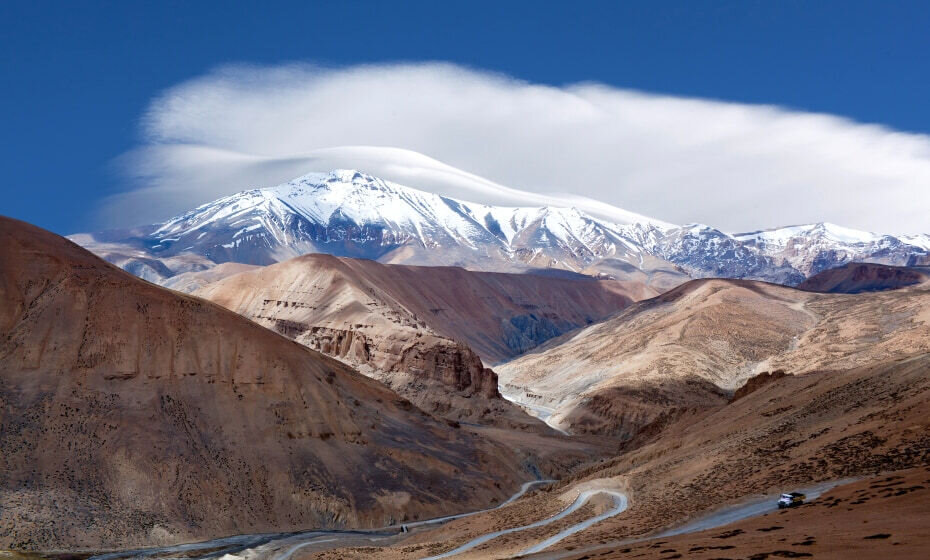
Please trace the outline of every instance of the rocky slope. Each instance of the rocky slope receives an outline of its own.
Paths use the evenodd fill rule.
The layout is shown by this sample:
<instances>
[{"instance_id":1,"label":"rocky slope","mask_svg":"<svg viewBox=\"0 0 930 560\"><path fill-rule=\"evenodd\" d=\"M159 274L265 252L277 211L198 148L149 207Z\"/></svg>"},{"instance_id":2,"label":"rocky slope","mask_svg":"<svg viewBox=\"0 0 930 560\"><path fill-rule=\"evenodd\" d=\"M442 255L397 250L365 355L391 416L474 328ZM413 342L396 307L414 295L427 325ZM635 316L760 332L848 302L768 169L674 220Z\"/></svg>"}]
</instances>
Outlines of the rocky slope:
<instances>
[{"instance_id":1,"label":"rocky slope","mask_svg":"<svg viewBox=\"0 0 930 560\"><path fill-rule=\"evenodd\" d=\"M891 290L923 283L930 281L930 268L902 267L865 263L852 263L844 266L826 270L811 277L798 285L798 289L827 293L845 293L849 294L865 292Z\"/></svg>"},{"instance_id":2,"label":"rocky slope","mask_svg":"<svg viewBox=\"0 0 930 560\"><path fill-rule=\"evenodd\" d=\"M224 306L309 347L339 358L384 382L425 409L450 419L481 422L526 421L522 414L514 415L497 391L497 375L482 364L517 355L547 339L602 318L631 304L627 286L615 281L604 281L578 275L567 278L474 272L452 267L418 267L381 264L373 261L318 255L308 255L229 277L203 287L196 294Z\"/></svg>"},{"instance_id":3,"label":"rocky slope","mask_svg":"<svg viewBox=\"0 0 930 560\"><path fill-rule=\"evenodd\" d=\"M819 371L783 377L728 405L700 414L681 418L648 443L578 478L611 476L623 472L633 489L633 506L625 519L618 518L600 525L596 530L560 543L563 549L650 532L662 527L673 526L698 513L718 510L725 506L764 494L769 496L822 481L833 481L856 477L873 477L868 493L848 494L831 508L820 510L826 523L806 527L819 543L798 545L796 540L756 551L762 553L779 549L810 553L829 536L813 532L844 523L882 505L876 497L887 495L882 487L888 485L901 495L907 487L894 483L902 478L887 474L918 468L926 474L930 455L930 355L920 354L847 370ZM844 550L848 558L855 549L888 554L885 542L862 542L862 549L847 541L845 550L841 540L835 544L837 550ZM871 517L902 537L908 526L895 511L889 518ZM761 527L783 526L772 519ZM712 535L727 535L729 527L715 531ZM875 526L863 536L883 532ZM728 539L710 539L724 545ZM619 552L624 547L605 547Z\"/></svg>"},{"instance_id":4,"label":"rocky slope","mask_svg":"<svg viewBox=\"0 0 930 560\"><path fill-rule=\"evenodd\" d=\"M527 525L557 513L579 489L612 485L628 493L630 506L623 514L601 521L530 558L775 558L801 558L805 556L883 558L901 549L901 558L920 558L927 541L924 527L929 512L925 504L930 458L930 354L922 354L847 370L819 371L773 379L739 399L701 411L691 411L668 423L659 433L631 442L614 458L582 468L553 485L501 509L414 534L391 547L340 549L296 556L294 560L352 560L375 556L387 560L424 557L441 553L488 532ZM701 533L631 542L735 505L761 499L773 504L779 493L826 481L837 481L855 477L866 477L869 483L833 489L813 504ZM593 505L559 522L494 538L460 556L464 560L509 558L567 527L594 516L604 508ZM891 539L865 538L887 532ZM798 539L781 540L787 535L800 535Z\"/></svg>"},{"instance_id":5,"label":"rocky slope","mask_svg":"<svg viewBox=\"0 0 930 560\"><path fill-rule=\"evenodd\" d=\"M923 560L930 545L930 538L925 529L930 516L930 467L917 467L909 469L872 475L863 479L829 490L815 501L794 509L779 511L695 533L651 539L624 545L593 547L585 552L563 550L559 556L564 560L589 560L594 557L604 560L635 558L646 560L666 559L678 553L691 560L712 560L724 557L757 559L778 558L815 558L827 560L886 560L889 556L896 559Z\"/></svg>"},{"instance_id":6,"label":"rocky slope","mask_svg":"<svg viewBox=\"0 0 930 560\"><path fill-rule=\"evenodd\" d=\"M485 442L469 431L453 428L416 409L410 402L337 361L303 347L214 304L154 286L108 264L69 241L24 223L4 218L0 222L0 453L0 547L37 550L121 547L195 540L222 535L313 527L379 526L403 519L480 508L509 496L528 475L512 448Z\"/></svg>"},{"instance_id":7,"label":"rocky slope","mask_svg":"<svg viewBox=\"0 0 930 560\"><path fill-rule=\"evenodd\" d=\"M930 290L921 286L894 291L853 295L819 294L763 283L731 280L695 280L653 299L638 303L603 322L572 333L497 368L504 394L554 410L551 422L576 432L597 431L628 437L652 423L662 423L687 409L712 407L725 401L731 392L756 373L781 369L794 374L820 369L846 369L930 350Z\"/></svg>"}]
</instances>

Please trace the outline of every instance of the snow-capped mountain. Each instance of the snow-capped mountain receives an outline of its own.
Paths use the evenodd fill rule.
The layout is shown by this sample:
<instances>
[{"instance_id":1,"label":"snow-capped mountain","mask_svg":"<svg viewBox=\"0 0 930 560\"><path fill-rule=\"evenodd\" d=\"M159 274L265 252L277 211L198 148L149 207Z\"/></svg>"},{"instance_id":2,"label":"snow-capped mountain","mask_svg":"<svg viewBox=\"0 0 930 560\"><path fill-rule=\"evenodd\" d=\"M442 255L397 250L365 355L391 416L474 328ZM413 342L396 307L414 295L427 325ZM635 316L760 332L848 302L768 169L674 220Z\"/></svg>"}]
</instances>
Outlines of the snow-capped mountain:
<instances>
[{"instance_id":1,"label":"snow-capped mountain","mask_svg":"<svg viewBox=\"0 0 930 560\"><path fill-rule=\"evenodd\" d=\"M930 250L930 235L914 235L901 238L859 231L828 223L819 223L740 234L734 237L748 247L756 248L763 254L771 258L778 265L788 265L807 277L829 268L854 261L865 262L880 262L884 264L903 266L913 264L914 257Z\"/></svg>"},{"instance_id":2,"label":"snow-capped mountain","mask_svg":"<svg viewBox=\"0 0 930 560\"><path fill-rule=\"evenodd\" d=\"M920 264L920 259L930 254L930 235L915 235L900 238L859 231L827 223L819 223L730 235L705 225L692 225L669 230L655 243L646 246L647 250L680 266L694 277L719 277L759 279L794 286L818 272L853 262L869 262L902 266Z\"/></svg>"},{"instance_id":3,"label":"snow-capped mountain","mask_svg":"<svg viewBox=\"0 0 930 560\"><path fill-rule=\"evenodd\" d=\"M759 279L793 285L822 270L855 261L901 265L916 264L930 258L930 236L918 235L899 238L856 231L829 224L797 226L733 235L702 225L674 226L646 218L636 222L619 224L596 218L574 208L489 206L424 192L348 169L308 174L278 186L249 190L208 203L167 221L130 232L71 236L76 241L132 272L153 281L227 262L265 265L313 252L372 259L392 263L465 266L474 269L508 271L535 268L552 268L591 273L631 274L661 270L682 282L687 276Z\"/></svg>"},{"instance_id":4,"label":"snow-capped mountain","mask_svg":"<svg viewBox=\"0 0 930 560\"><path fill-rule=\"evenodd\" d=\"M579 271L602 258L613 257L636 263L643 261L642 240L669 227L659 222L617 225L593 217L573 208L488 206L423 192L350 170L339 170L326 174L312 173L275 187L249 190L208 203L166 222L141 229L136 236L123 240L137 250L160 259L175 258L183 254L197 254L215 263L234 262L264 265L312 252L416 264L455 265L494 270L522 269L527 267L556 268ZM113 234L101 236L74 236L75 240L92 248L95 241L113 240Z\"/></svg>"},{"instance_id":5,"label":"snow-capped mountain","mask_svg":"<svg viewBox=\"0 0 930 560\"><path fill-rule=\"evenodd\" d=\"M645 247L648 251L679 266L694 278L714 277L759 279L793 286L807 278L793 267L777 264L772 257L733 236L705 225L695 224L669 230Z\"/></svg>"}]
</instances>

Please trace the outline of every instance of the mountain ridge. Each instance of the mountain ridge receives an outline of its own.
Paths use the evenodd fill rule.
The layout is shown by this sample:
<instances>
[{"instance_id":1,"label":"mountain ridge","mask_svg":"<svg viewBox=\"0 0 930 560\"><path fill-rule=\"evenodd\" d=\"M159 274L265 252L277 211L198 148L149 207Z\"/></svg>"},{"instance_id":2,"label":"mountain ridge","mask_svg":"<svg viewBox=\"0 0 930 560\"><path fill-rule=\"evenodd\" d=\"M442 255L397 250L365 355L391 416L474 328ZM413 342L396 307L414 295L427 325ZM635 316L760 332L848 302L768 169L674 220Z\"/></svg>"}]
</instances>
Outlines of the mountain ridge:
<instances>
[{"instance_id":1,"label":"mountain ridge","mask_svg":"<svg viewBox=\"0 0 930 560\"><path fill-rule=\"evenodd\" d=\"M310 173L278 186L243 191L200 206L164 222L129 230L75 235L70 238L133 273L161 284L179 274L201 271L226 261L265 266L307 253L324 253L344 257L367 258L390 264L463 266L468 269L509 272L553 268L595 275L604 274L630 279L640 271L648 284L664 290L691 278L716 277L756 279L794 286L820 271L854 261L902 266L930 259L930 235L890 236L861 232L826 222L732 234L701 224L674 226L642 216L642 221L620 224L597 218L571 207L517 207L484 205L421 191L351 170L336 170L329 173Z\"/></svg>"}]
</instances>

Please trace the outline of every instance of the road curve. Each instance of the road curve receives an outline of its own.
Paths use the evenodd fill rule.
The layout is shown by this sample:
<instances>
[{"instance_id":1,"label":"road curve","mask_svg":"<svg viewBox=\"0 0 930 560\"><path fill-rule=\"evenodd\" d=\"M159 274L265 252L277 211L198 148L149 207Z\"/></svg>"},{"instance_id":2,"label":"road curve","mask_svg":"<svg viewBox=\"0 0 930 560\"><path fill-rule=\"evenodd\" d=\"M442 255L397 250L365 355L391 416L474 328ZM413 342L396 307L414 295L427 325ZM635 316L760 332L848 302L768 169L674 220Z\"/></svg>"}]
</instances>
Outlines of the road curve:
<instances>
[{"instance_id":1,"label":"road curve","mask_svg":"<svg viewBox=\"0 0 930 560\"><path fill-rule=\"evenodd\" d=\"M296 552L302 548L312 545L317 544L324 542L331 542L337 540L336 538L330 538L326 539L319 539L311 541L304 542L293 546L289 548L286 552L281 555L277 557L277 560L289 560L292 555Z\"/></svg>"},{"instance_id":2,"label":"road curve","mask_svg":"<svg viewBox=\"0 0 930 560\"><path fill-rule=\"evenodd\" d=\"M606 490L588 490L583 492L567 507L558 513L548 518L523 526L488 533L472 540L450 551L423 559L424 560L438 560L455 556L503 535L509 534L547 525L564 518L578 510L593 497L600 494L604 494L612 496L614 500L614 506L606 512L571 527L537 546L545 544L544 548L570 535L585 529L602 520L620 513L626 509L628 501L626 495L618 491ZM559 538L548 544L548 540Z\"/></svg>"},{"instance_id":3,"label":"road curve","mask_svg":"<svg viewBox=\"0 0 930 560\"><path fill-rule=\"evenodd\" d=\"M624 493L613 491L603 491L602 493L612 496L613 502L612 508L601 514L576 524L537 544L526 549L519 554L521 555L532 554L546 549L567 537L587 529L597 523L601 521L619 514L626 510L628 506L628 498Z\"/></svg>"},{"instance_id":4,"label":"road curve","mask_svg":"<svg viewBox=\"0 0 930 560\"><path fill-rule=\"evenodd\" d=\"M533 556L534 560L556 560L585 553L593 552L655 539L698 532L721 527L747 519L778 511L777 504L778 494L725 507L706 514L686 523L646 536L626 539L604 544L579 548L569 551L552 551ZM827 491L835 487L855 481L854 477L801 487L797 490L807 496L807 501L814 500ZM538 552L543 549L538 549L533 552ZM526 551L521 554L530 554Z\"/></svg>"}]
</instances>

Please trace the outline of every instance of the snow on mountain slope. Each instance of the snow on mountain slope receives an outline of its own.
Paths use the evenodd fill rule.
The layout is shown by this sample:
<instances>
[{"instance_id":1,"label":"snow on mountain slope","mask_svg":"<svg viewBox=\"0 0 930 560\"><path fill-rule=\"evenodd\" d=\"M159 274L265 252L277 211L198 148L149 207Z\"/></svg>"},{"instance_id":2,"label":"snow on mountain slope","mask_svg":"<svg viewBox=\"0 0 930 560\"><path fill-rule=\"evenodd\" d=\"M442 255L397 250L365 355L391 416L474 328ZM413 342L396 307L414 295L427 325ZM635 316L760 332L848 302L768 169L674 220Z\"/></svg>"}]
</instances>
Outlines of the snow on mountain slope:
<instances>
[{"instance_id":1,"label":"snow on mountain slope","mask_svg":"<svg viewBox=\"0 0 930 560\"><path fill-rule=\"evenodd\" d=\"M807 277L827 269L853 262L869 262L900 266L909 265L915 256L925 254L930 250L929 238L925 235L917 235L899 238L851 229L829 223L818 223L740 234L733 237L749 247L756 248L762 254L771 258L776 265L791 267Z\"/></svg>"},{"instance_id":2,"label":"snow on mountain slope","mask_svg":"<svg viewBox=\"0 0 930 560\"><path fill-rule=\"evenodd\" d=\"M353 170L337 170L330 173L311 173L275 187L249 190L208 203L163 223L131 230L131 235L111 232L78 235L71 238L126 269L144 271L148 279L161 282L172 276L226 262L267 265L312 252L406 264L460 266L477 270L506 271L553 269L645 279L650 286L666 289L691 277L747 278L794 285L823 270L856 261L895 265L930 263L930 235L895 237L858 231L827 223L803 225L732 235L699 223L678 227L616 209L615 214L640 220L630 223L616 224L571 207L513 207L476 204L407 187Z\"/></svg>"},{"instance_id":3,"label":"snow on mountain slope","mask_svg":"<svg viewBox=\"0 0 930 560\"><path fill-rule=\"evenodd\" d=\"M824 270L844 265L851 262L867 262L901 266L913 264L930 252L927 234L899 238L860 231L827 223L819 223L730 235L705 225L691 225L670 230L644 246L647 250L681 267L694 277L715 277L756 279L794 286L807 278Z\"/></svg>"},{"instance_id":4,"label":"snow on mountain slope","mask_svg":"<svg viewBox=\"0 0 930 560\"><path fill-rule=\"evenodd\" d=\"M532 267L557 268L577 271L604 257L622 258L632 263L642 262L641 230L644 226L660 232L667 226L653 224L615 225L590 216L574 208L528 207L500 207L471 203L412 189L355 171L339 170L326 174L312 173L275 187L249 190L211 202L151 228L151 232L130 241L159 259L192 252L217 263L231 262L264 265L313 252L412 264L445 264L497 270ZM79 239L92 246L86 235Z\"/></svg>"}]
</instances>

